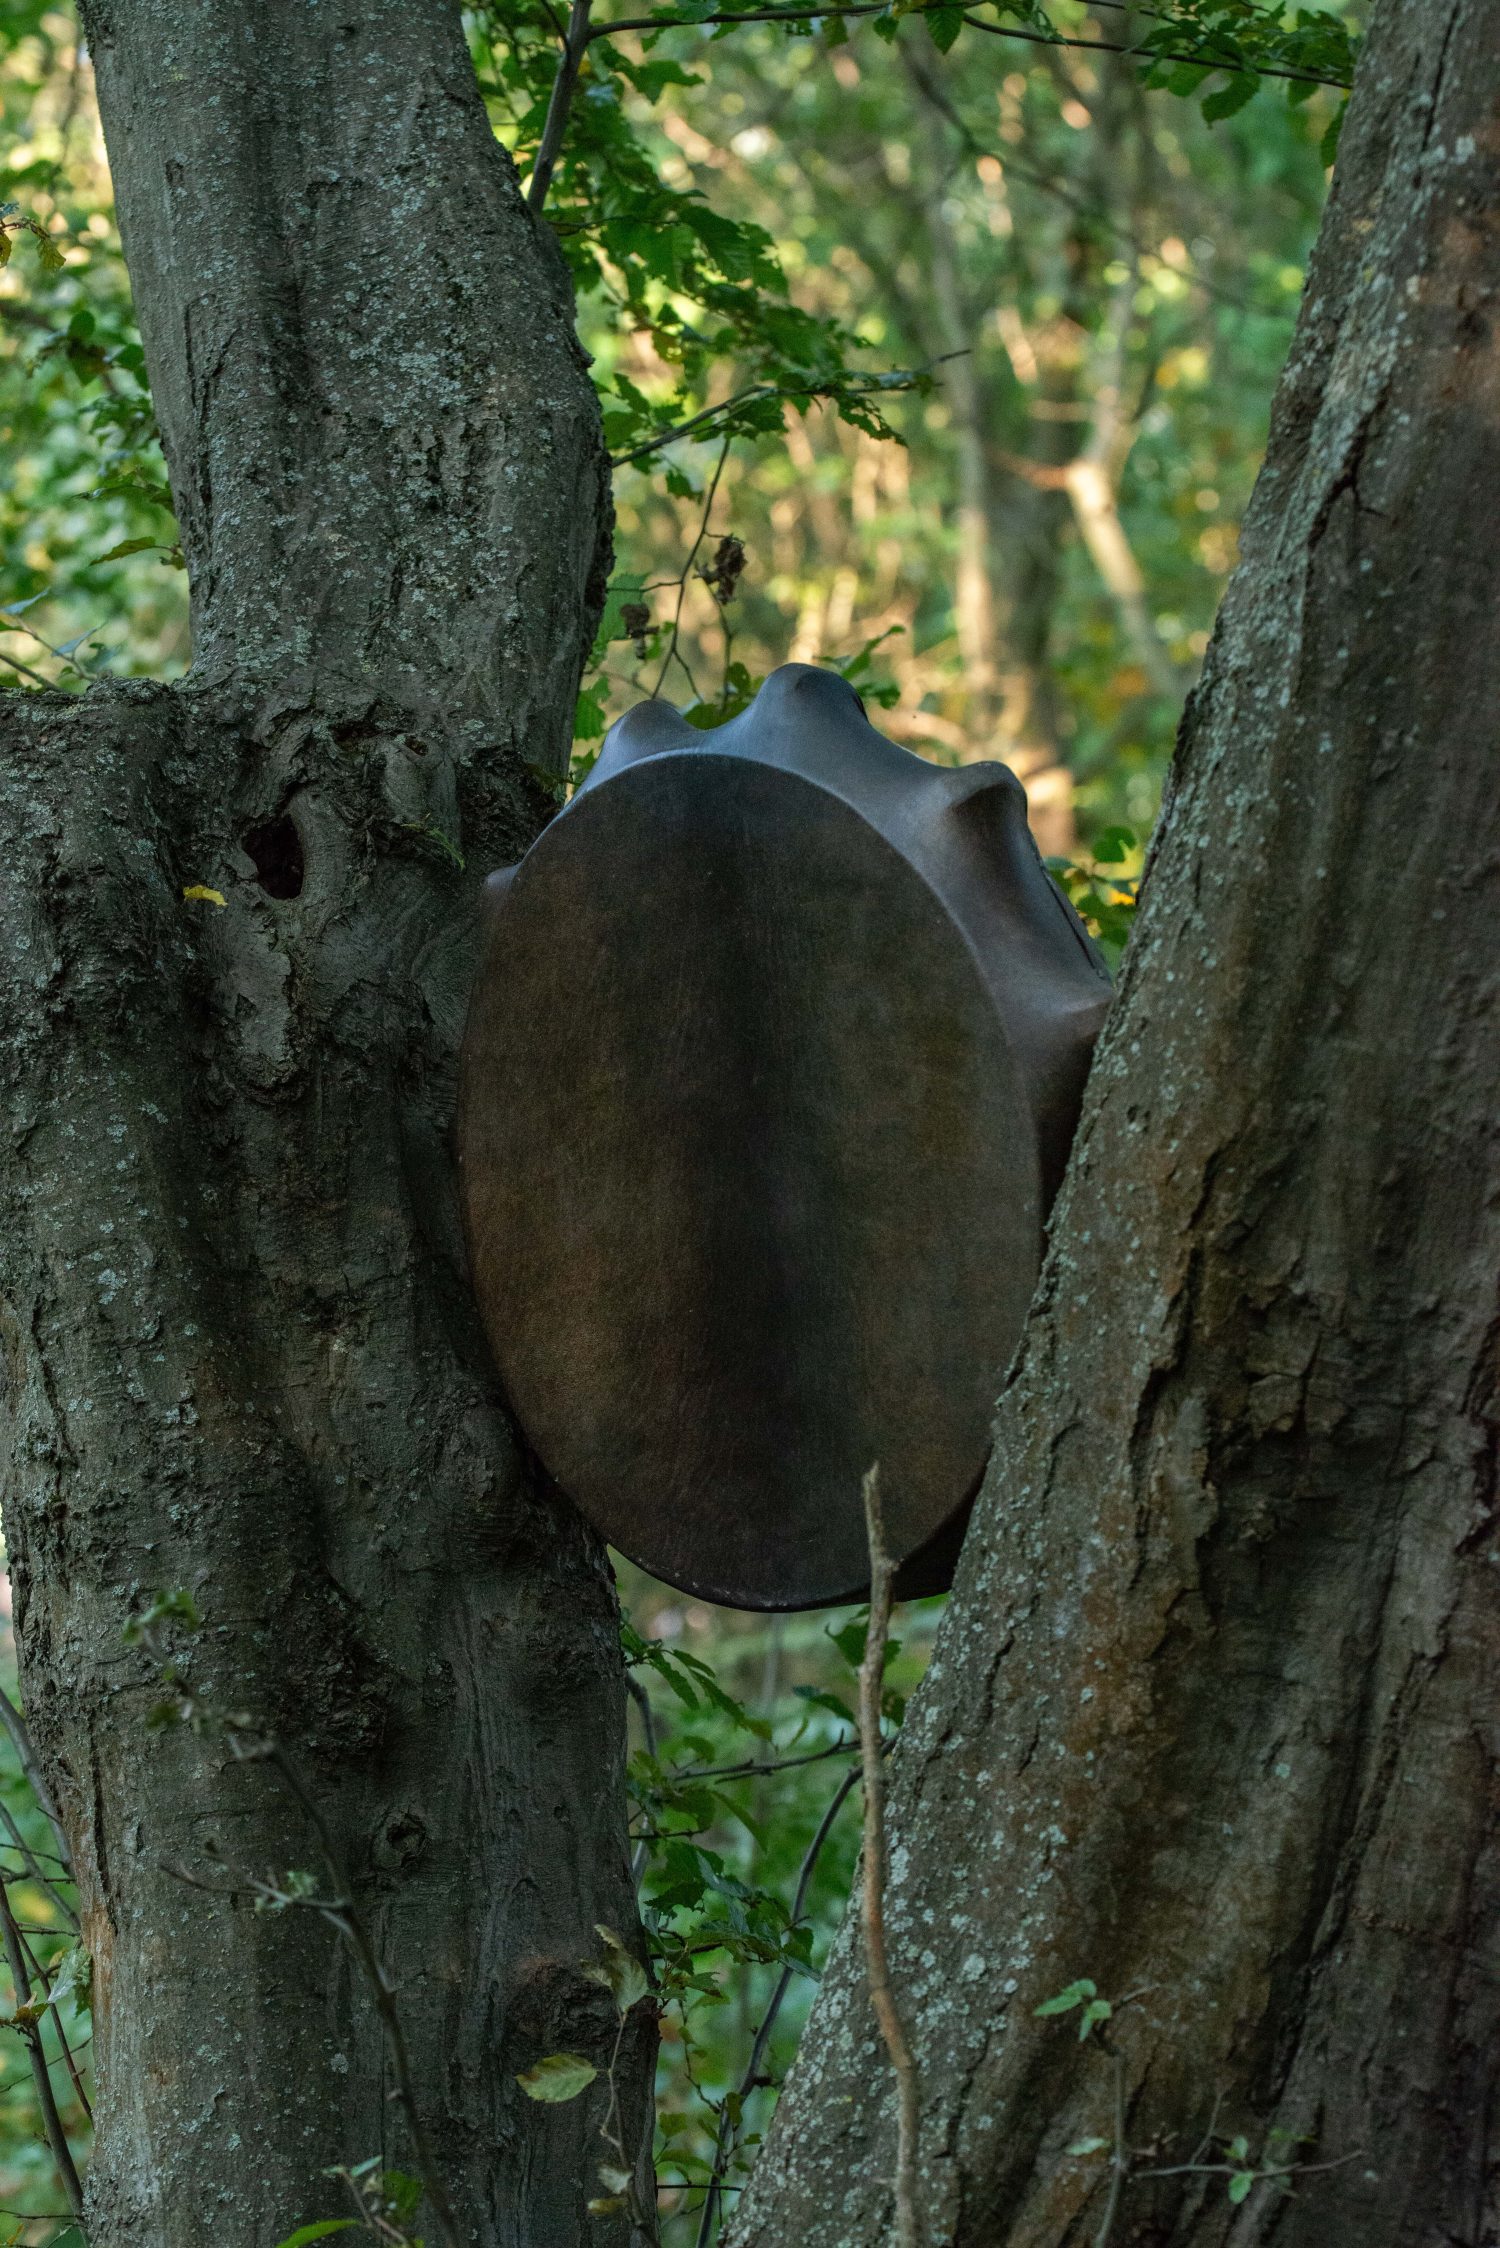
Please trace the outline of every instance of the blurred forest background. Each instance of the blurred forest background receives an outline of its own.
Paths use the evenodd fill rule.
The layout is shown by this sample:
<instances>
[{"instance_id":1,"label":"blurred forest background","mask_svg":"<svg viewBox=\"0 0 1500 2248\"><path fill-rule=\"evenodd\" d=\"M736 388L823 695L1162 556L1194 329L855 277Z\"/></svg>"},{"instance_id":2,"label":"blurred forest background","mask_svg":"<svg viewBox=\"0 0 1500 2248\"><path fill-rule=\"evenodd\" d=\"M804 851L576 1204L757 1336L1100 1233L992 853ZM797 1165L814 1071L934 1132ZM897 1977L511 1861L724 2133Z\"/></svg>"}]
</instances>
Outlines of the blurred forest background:
<instances>
[{"instance_id":1,"label":"blurred forest background","mask_svg":"<svg viewBox=\"0 0 1500 2248\"><path fill-rule=\"evenodd\" d=\"M894 739L941 763L1003 757L1026 781L1038 841L1113 953L1118 953L1180 712L1230 570L1332 160L1356 9L1299 18L1238 0L1188 0L1179 11L1231 58L1264 18L1256 69L1181 58L1160 12L1107 1L880 14L716 27L701 0L673 28L599 37L590 48L546 208L574 274L617 467L616 578L579 704L575 778L613 715L658 690L707 726L737 710L770 668L789 659L838 666ZM659 2164L668 2242L707 2245L765 2122L852 1874L859 1830L850 1709L864 1626L857 1612L772 1619L712 1611L620 1564L634 1700L633 1816L665 2008ZM89 69L71 10L47 0L0 0L0 679L11 691L82 690L98 675L179 677L190 661L186 584L118 239ZM0 1776L0 1918L11 1988L0 2015L0 2241L76 2242L58 2131L86 2165L89 1995L61 1842L28 1777L20 1719L5 1728ZM505 0L465 16L496 131L531 173L555 65L557 28L548 0ZM892 1726L923 1664L939 1602L907 1611L890 1673Z\"/></svg>"}]
</instances>

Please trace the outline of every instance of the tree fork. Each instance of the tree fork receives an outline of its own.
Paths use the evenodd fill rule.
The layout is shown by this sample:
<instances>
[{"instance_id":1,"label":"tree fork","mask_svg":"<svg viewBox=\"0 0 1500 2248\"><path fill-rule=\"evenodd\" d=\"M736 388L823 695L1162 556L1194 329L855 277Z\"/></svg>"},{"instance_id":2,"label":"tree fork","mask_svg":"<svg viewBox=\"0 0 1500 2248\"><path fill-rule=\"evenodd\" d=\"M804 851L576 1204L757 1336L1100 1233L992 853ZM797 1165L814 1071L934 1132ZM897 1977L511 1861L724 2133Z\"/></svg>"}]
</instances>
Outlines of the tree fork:
<instances>
[{"instance_id":1,"label":"tree fork","mask_svg":"<svg viewBox=\"0 0 1500 2248\"><path fill-rule=\"evenodd\" d=\"M1187 717L1129 962L1103 1043L1028 1336L1001 1398L996 1452L931 1668L893 1759L888 1929L923 2088L919 2200L931 2239L963 2248L1073 2248L1100 2235L1165 2248L1472 2248L1497 2236L1496 1548L1500 811L1492 753L1500 664L1493 494L1499 477L1500 63L1490 11L1468 0L1383 0L1371 34L1236 576ZM846 1928L732 2237L738 2248L850 2248L884 2238L893 2128L852 1930ZM1107 2051L1035 2008L1085 1976L1116 2009ZM1245 2141L1259 2178L1234 2194L1220 2135Z\"/></svg>"},{"instance_id":2,"label":"tree fork","mask_svg":"<svg viewBox=\"0 0 1500 2248\"><path fill-rule=\"evenodd\" d=\"M28 1715L70 1837L97 1974L98 2143L88 2190L93 2238L117 2248L266 2248L305 2221L345 2213L327 2167L374 2157L409 2168L380 2022L336 1935L314 1915L212 1903L178 1873L318 1871L318 1839L273 1772L184 1727L152 1735L153 1669L120 1635L155 1592L184 1587L206 1620L181 1655L196 1691L284 1740L317 1800L393 1982L424 2120L464 2237L487 2248L623 2247L628 2227L589 2218L603 2095L551 2110L525 2100L514 2075L559 2045L607 2059L616 2024L607 1997L579 1973L600 1924L634 1928L621 1789L623 1698L613 1597L599 1545L541 1483L508 1422L473 1316L457 1230L449 1134L479 873L523 850L551 806L533 768L560 773L608 552L606 461L561 267L486 124L455 7L438 0L353 0L335 7L103 0L85 10L127 249L192 580L196 666L182 688L119 684L0 702L0 929L14 972L0 1005L8 1141L0 1285L11 1446L4 1489ZM633 2136L648 2120L651 2031L634 2018L618 2072Z\"/></svg>"}]
</instances>

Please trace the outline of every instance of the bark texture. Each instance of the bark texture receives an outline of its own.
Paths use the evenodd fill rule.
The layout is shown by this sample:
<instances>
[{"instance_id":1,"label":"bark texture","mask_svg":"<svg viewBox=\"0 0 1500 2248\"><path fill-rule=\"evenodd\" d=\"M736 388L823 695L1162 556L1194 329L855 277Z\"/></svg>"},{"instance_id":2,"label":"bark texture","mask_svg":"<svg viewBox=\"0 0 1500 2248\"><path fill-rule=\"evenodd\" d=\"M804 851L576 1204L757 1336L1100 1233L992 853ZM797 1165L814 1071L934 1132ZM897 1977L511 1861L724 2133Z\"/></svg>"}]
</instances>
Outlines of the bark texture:
<instances>
[{"instance_id":1,"label":"bark texture","mask_svg":"<svg viewBox=\"0 0 1500 2248\"><path fill-rule=\"evenodd\" d=\"M1153 2248L1486 2248L1497 2240L1496 1463L1500 1245L1500 797L1494 781L1500 658L1493 510L1500 467L1500 54L1484 0L1383 0L1372 33L1236 579L1186 721L1138 933L1104 1042L1028 1336L1001 1400L996 1453L931 1670L894 1762L889 1897L893 1981L921 2067L921 2209L928 2248L1151 2243ZM875 2242L889 2237L896 2102L847 1929L733 2236L738 2248ZM1233 2203L1218 2142L1243 2134L1260 2166L1270 2151L1308 2167L1290 2198L1264 2177ZM1102 2039L1034 2009L1081 1976L1118 2008Z\"/></svg>"},{"instance_id":2,"label":"bark texture","mask_svg":"<svg viewBox=\"0 0 1500 2248\"><path fill-rule=\"evenodd\" d=\"M463 2239L494 2248L624 2240L624 2225L588 2219L605 2089L561 2109L525 2101L514 2074L558 2047L609 2060L614 2017L579 1965L600 1950L595 1923L634 1928L619 1786L624 1731L613 1596L598 1544L541 1486L513 1434L476 1327L458 1242L449 1133L479 877L530 841L550 803L532 768L560 769L608 535L602 444L562 279L484 119L455 7L442 0L101 1L86 12L129 255L193 578L199 664L183 689L122 685L0 703L0 937L14 970L0 998L2 1367L12 1435L4 1491L28 1705L73 1837L95 1963L99 2131L90 2228L100 2248L262 2248L348 2204L325 2168L377 2156L411 2169L385 2042L346 1948L311 1910L263 1914L185 1884L321 1868L308 1823L266 1764L235 1762L218 1738L146 1727L160 1687L121 1627L157 1590L186 1587L207 1619L182 1661L202 1693L279 1734L323 1807L396 1987L424 2113ZM633 2128L643 2122L652 2037L642 2022L622 2058Z\"/></svg>"}]
</instances>

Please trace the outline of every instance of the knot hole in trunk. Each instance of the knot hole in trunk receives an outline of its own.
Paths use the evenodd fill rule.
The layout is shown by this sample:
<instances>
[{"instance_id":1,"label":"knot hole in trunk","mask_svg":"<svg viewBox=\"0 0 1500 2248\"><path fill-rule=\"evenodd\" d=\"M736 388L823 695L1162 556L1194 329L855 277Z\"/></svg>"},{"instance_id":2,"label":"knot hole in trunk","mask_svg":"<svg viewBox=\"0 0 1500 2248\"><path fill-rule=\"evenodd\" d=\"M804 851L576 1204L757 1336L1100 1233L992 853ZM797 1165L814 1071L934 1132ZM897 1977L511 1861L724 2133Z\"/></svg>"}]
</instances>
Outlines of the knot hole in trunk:
<instances>
[{"instance_id":1,"label":"knot hole in trunk","mask_svg":"<svg viewBox=\"0 0 1500 2248\"><path fill-rule=\"evenodd\" d=\"M255 866L257 881L268 895L279 900L293 899L299 895L303 886L305 867L301 837L291 816L284 813L249 829L242 838L243 847Z\"/></svg>"}]
</instances>

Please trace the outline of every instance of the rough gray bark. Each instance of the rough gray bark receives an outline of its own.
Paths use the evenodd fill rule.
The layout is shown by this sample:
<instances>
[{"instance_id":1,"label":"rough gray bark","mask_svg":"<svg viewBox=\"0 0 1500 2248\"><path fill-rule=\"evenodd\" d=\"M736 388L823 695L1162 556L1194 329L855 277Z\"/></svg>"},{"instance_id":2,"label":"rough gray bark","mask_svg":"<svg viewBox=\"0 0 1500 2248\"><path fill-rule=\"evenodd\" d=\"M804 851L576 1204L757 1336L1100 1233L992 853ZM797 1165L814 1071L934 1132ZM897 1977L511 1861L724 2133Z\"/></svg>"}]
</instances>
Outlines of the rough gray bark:
<instances>
[{"instance_id":1,"label":"rough gray bark","mask_svg":"<svg viewBox=\"0 0 1500 2248\"><path fill-rule=\"evenodd\" d=\"M1383 0L1373 30L1237 576L1187 721L1138 933L1104 1044L1028 1337L1001 1401L997 1450L931 1672L893 1761L892 1975L922 2069L922 2203L928 2248L1150 2242L1153 2248L1479 2248L1500 2238L1496 2087L1496 1275L1500 1268L1500 808L1493 749L1500 680L1494 497L1500 475L1500 47L1484 0ZM888 2238L894 2099L850 1931L833 1965L733 2238L740 2248ZM1235 2206L1208 2134L1245 2135L1259 2158L1273 2130L1283 2159L1312 2164L1289 2199L1263 2179ZM1079 1976L1119 2008L1103 2040L1033 2010ZM1110 2212L1111 2156L1067 2149L1115 2134L1115 2074L1133 2170Z\"/></svg>"},{"instance_id":2,"label":"rough gray bark","mask_svg":"<svg viewBox=\"0 0 1500 2248\"><path fill-rule=\"evenodd\" d=\"M526 845L549 803L531 768L560 769L608 537L602 442L560 271L488 129L450 0L97 1L86 13L129 256L192 574L198 667L183 689L120 685L0 704L0 933L14 971L0 999L0 1063L8 1128L0 1257L10 1447L3 1486L28 1705L74 1843L96 1973L99 2144L90 2189L93 2240L110 2248L268 2248L302 2222L348 2207L324 2168L377 2156L412 2167L378 2023L339 1937L310 1911L263 1915L184 1884L320 1867L308 1824L265 1764L234 1762L216 1737L147 1731L159 1686L121 1627L157 1589L186 1587L207 1619L183 1659L198 1690L280 1735L324 1808L396 1986L426 2120L464 2241L517 2248L623 2240L622 2225L589 2219L604 2090L562 2109L526 2102L514 2073L559 2046L608 2060L609 2002L579 1971L601 1923L634 1928L619 1785L624 1729L613 1598L598 1544L541 1486L507 1422L466 1292L448 1143L479 876ZM633 2128L642 2121L652 2038L644 2022L624 2055Z\"/></svg>"}]
</instances>

